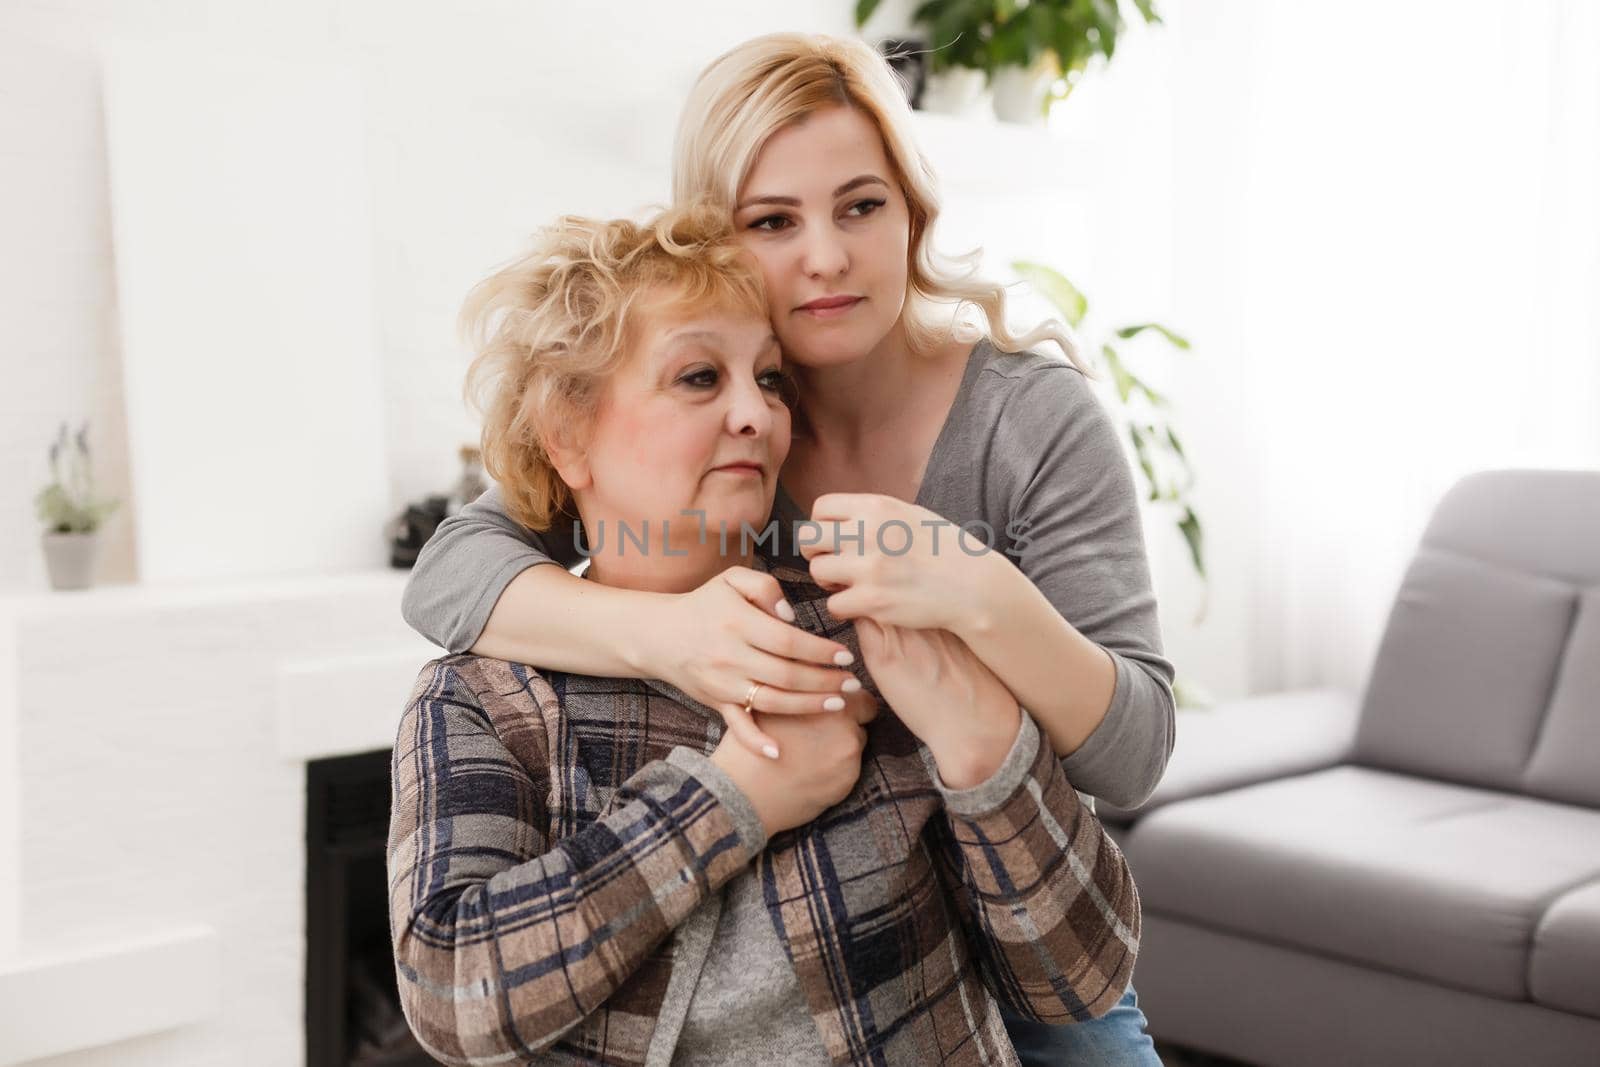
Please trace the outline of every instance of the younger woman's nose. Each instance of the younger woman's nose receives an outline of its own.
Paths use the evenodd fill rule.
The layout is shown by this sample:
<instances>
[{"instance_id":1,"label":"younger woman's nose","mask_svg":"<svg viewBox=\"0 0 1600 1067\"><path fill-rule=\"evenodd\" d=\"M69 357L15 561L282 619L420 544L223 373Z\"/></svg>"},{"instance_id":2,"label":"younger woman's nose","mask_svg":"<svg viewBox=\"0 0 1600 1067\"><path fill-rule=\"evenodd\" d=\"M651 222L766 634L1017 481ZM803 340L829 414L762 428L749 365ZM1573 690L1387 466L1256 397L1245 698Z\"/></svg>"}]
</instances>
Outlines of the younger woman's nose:
<instances>
[{"instance_id":1,"label":"younger woman's nose","mask_svg":"<svg viewBox=\"0 0 1600 1067\"><path fill-rule=\"evenodd\" d=\"M802 255L802 269L809 277L832 277L842 273L848 265L848 256L842 243L829 227L813 226L806 237Z\"/></svg>"}]
</instances>

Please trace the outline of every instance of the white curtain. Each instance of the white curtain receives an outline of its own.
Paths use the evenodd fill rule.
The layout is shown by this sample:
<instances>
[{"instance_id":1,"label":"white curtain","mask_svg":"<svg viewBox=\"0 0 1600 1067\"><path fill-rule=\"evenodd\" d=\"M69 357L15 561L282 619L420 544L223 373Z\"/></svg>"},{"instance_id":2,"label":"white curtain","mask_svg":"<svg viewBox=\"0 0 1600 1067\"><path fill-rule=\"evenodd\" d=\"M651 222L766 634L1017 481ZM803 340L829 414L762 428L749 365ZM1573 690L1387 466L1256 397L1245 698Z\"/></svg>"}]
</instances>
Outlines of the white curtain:
<instances>
[{"instance_id":1,"label":"white curtain","mask_svg":"<svg viewBox=\"0 0 1600 1067\"><path fill-rule=\"evenodd\" d=\"M1179 249L1180 286L1200 287L1236 321L1230 350L1214 354L1215 404L1228 403L1252 470L1223 473L1246 493L1228 505L1258 509L1250 522L1250 689L1330 684L1356 689L1365 678L1394 590L1434 502L1459 476L1477 469L1526 466L1600 467L1600 4L1587 0L1312 3L1223 2L1211 15L1187 9L1174 30L1187 35L1187 72L1199 54L1234 91L1215 96L1245 110L1208 119L1192 107L1178 136L1192 153L1206 145L1236 152L1225 212L1235 247L1217 250L1217 278L1193 277L1202 256Z\"/></svg>"}]
</instances>

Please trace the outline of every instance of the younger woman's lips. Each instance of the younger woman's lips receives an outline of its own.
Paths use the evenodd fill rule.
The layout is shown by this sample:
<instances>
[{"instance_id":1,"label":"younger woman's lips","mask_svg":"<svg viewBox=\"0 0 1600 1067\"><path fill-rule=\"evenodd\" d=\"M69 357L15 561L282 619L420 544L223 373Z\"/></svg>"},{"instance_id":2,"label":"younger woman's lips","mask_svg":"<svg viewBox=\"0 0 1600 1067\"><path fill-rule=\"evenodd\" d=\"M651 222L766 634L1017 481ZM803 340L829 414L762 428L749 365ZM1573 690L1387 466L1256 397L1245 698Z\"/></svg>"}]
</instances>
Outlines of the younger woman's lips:
<instances>
[{"instance_id":1,"label":"younger woman's lips","mask_svg":"<svg viewBox=\"0 0 1600 1067\"><path fill-rule=\"evenodd\" d=\"M823 319L836 317L846 314L861 303L864 298L857 297L847 302L830 306L802 306L799 310L804 313Z\"/></svg>"}]
</instances>

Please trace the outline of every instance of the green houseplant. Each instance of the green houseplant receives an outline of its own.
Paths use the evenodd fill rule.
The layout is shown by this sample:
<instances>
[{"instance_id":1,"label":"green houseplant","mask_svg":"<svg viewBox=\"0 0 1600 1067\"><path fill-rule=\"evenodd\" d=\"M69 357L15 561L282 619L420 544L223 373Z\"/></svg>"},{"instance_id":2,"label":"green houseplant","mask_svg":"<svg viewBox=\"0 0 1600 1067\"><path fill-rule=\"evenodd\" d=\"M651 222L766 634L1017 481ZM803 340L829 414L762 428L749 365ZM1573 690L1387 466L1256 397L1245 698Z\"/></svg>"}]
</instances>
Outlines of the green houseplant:
<instances>
[{"instance_id":1,"label":"green houseplant","mask_svg":"<svg viewBox=\"0 0 1600 1067\"><path fill-rule=\"evenodd\" d=\"M1097 350L1089 342L1084 345L1086 358L1102 372L1112 388L1111 414L1126 437L1145 489L1146 502L1171 515L1187 547L1189 559L1202 584L1202 602L1195 621L1203 620L1208 583L1202 526L1191 497L1196 476L1177 432L1169 399L1136 373L1125 357L1124 347L1137 339L1158 340L1174 350L1187 353L1191 347L1188 340L1163 325L1146 322L1127 325L1105 331L1086 331L1089 304L1084 294L1059 271L1032 261L1013 261L1012 269L1059 312L1086 343L1100 337ZM1210 703L1203 690L1181 679L1173 685L1179 706L1192 707Z\"/></svg>"},{"instance_id":2,"label":"green houseplant","mask_svg":"<svg viewBox=\"0 0 1600 1067\"><path fill-rule=\"evenodd\" d=\"M1139 323L1116 328L1099 344L1098 351L1085 354L1106 373L1118 402L1117 416L1130 444L1134 458L1145 483L1147 500L1170 507L1189 552L1190 560L1201 581L1206 580L1202 526L1189 496L1195 482L1195 474L1173 424L1170 401L1132 370L1117 344L1145 335L1157 338L1179 352L1192 349L1187 339L1157 323ZM1011 268L1058 311L1073 329L1083 335L1089 307L1086 297L1059 271L1033 261L1014 261Z\"/></svg>"},{"instance_id":3,"label":"green houseplant","mask_svg":"<svg viewBox=\"0 0 1600 1067\"><path fill-rule=\"evenodd\" d=\"M60 590L84 589L91 585L98 548L98 533L101 523L119 506L117 501L98 497L95 492L88 441L88 424L84 423L76 435L70 435L66 423L62 423L57 436L49 450L51 480L35 496L35 509L45 528L42 543L52 588Z\"/></svg>"},{"instance_id":4,"label":"green houseplant","mask_svg":"<svg viewBox=\"0 0 1600 1067\"><path fill-rule=\"evenodd\" d=\"M996 114L1009 121L1028 122L1043 118L1054 103L1066 98L1096 55L1110 62L1119 36L1126 27L1122 5L1129 2L1145 23L1160 23L1154 0L925 0L914 12L913 21L929 35L930 75L959 70L981 72L994 88ZM882 0L858 0L855 13L857 28L866 24Z\"/></svg>"}]
</instances>

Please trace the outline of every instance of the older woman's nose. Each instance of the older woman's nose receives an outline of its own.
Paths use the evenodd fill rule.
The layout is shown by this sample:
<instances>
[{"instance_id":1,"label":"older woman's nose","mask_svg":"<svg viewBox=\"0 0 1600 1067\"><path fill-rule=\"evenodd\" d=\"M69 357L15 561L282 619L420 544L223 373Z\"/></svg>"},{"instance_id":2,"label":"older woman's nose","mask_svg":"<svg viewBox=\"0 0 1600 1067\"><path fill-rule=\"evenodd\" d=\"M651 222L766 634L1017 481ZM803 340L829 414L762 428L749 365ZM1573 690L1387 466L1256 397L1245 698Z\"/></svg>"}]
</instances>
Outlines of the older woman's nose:
<instances>
[{"instance_id":1,"label":"older woman's nose","mask_svg":"<svg viewBox=\"0 0 1600 1067\"><path fill-rule=\"evenodd\" d=\"M774 412L768 396L757 382L750 381L733 390L728 412L728 422L731 432L742 435L762 435L770 433L773 424Z\"/></svg>"}]
</instances>

